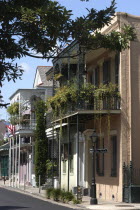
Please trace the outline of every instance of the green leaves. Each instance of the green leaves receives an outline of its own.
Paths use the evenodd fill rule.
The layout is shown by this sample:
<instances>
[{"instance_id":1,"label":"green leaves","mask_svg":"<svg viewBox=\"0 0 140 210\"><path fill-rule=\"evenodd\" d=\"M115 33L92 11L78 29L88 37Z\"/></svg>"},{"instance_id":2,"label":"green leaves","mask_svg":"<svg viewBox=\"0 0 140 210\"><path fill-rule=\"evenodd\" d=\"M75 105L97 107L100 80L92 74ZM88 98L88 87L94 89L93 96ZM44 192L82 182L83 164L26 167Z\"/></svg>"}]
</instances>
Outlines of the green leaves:
<instances>
[{"instance_id":1,"label":"green leaves","mask_svg":"<svg viewBox=\"0 0 140 210\"><path fill-rule=\"evenodd\" d=\"M100 100L102 100L107 97L110 98L115 97L120 98L119 91L118 93L117 86L114 84L110 83L107 85L100 84L99 88L90 83L86 83L79 90L77 85L76 84L72 84L58 88L56 94L52 97L48 99L48 102L52 108L54 113L54 115L59 116L64 113L66 112L66 111L70 104L71 105L73 106L73 109L76 108L77 103L80 102L86 102L90 104L88 105L93 105L94 101L94 99L96 99L96 103L100 103Z\"/></svg>"},{"instance_id":2,"label":"green leaves","mask_svg":"<svg viewBox=\"0 0 140 210\"><path fill-rule=\"evenodd\" d=\"M88 9L88 14L85 18L85 16L77 18L76 20L72 21L72 36L73 38L78 40L79 42L79 43L83 44L87 43L88 39L91 35L91 33L93 33L98 30L104 27L104 26L109 24L114 16L115 16L115 11L116 7L115 6L116 4L114 0L111 3L110 7L107 8L103 10L97 11L97 10L93 8L89 10Z\"/></svg>"},{"instance_id":3,"label":"green leaves","mask_svg":"<svg viewBox=\"0 0 140 210\"><path fill-rule=\"evenodd\" d=\"M112 19L115 15L116 4L114 0L111 2L110 6L99 11L93 8L89 9L87 16L83 16L79 17L74 20L72 18L72 11L67 9L56 1L48 0L34 0L30 1L26 0L16 0L8 1L2 0L0 4L1 11L0 14L0 85L2 86L4 80L15 80L14 81L22 76L23 70L17 65L14 62L16 58L20 58L24 56L28 56L38 58L55 58L65 48L63 47L75 40L81 45L85 47L87 51L92 49L105 48L118 51L121 51L129 47L129 41L135 40L136 36L134 30L131 26L124 26L121 32L112 31L110 34L103 34L99 32L105 25L109 25Z\"/></svg>"},{"instance_id":4,"label":"green leaves","mask_svg":"<svg viewBox=\"0 0 140 210\"><path fill-rule=\"evenodd\" d=\"M20 103L16 102L12 104L7 108L7 112L11 115L18 115L19 113L19 104Z\"/></svg>"},{"instance_id":5,"label":"green leaves","mask_svg":"<svg viewBox=\"0 0 140 210\"><path fill-rule=\"evenodd\" d=\"M46 169L47 151L47 140L45 130L46 130L45 121L44 114L45 116L45 103L42 101L38 101L36 104L36 123L35 140L35 170L37 186L39 183L39 174L41 177L41 185L45 183L46 175Z\"/></svg>"}]
</instances>

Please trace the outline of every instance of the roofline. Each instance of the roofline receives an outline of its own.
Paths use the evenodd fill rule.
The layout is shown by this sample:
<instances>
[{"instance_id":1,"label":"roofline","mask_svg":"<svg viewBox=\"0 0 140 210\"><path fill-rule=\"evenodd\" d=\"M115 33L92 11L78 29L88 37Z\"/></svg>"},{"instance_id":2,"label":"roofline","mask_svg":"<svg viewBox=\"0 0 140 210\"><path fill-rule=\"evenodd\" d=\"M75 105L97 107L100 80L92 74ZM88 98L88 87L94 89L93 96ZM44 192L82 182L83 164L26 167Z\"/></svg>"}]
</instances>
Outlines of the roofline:
<instances>
[{"instance_id":1,"label":"roofline","mask_svg":"<svg viewBox=\"0 0 140 210\"><path fill-rule=\"evenodd\" d=\"M34 88L34 86L37 73L37 71L38 67L51 67L53 66L37 66L35 75L33 85ZM45 74L46 74L46 73L45 72Z\"/></svg>"},{"instance_id":2,"label":"roofline","mask_svg":"<svg viewBox=\"0 0 140 210\"><path fill-rule=\"evenodd\" d=\"M135 19L140 19L140 16L133 15L126 12L116 12L116 14L109 25L106 27L106 26L101 29L101 30L103 33L107 30L111 28L113 24L114 24L119 20L117 19L121 16L124 17L122 16L127 17L129 17ZM79 43L75 40L71 43L63 50L56 56L59 56L55 58L51 61L54 63L59 59L61 58L60 56L66 52L70 48L75 45ZM115 19L116 17L116 21Z\"/></svg>"},{"instance_id":3,"label":"roofline","mask_svg":"<svg viewBox=\"0 0 140 210\"><path fill-rule=\"evenodd\" d=\"M50 70L45 73L46 75L46 76L50 74L48 73L52 70L53 72L53 65L52 68L48 69Z\"/></svg>"},{"instance_id":4,"label":"roofline","mask_svg":"<svg viewBox=\"0 0 140 210\"><path fill-rule=\"evenodd\" d=\"M116 16L122 16L129 17L137 19L140 19L140 16L129 14L131 13L123 12L116 12Z\"/></svg>"},{"instance_id":5,"label":"roofline","mask_svg":"<svg viewBox=\"0 0 140 210\"><path fill-rule=\"evenodd\" d=\"M17 89L9 98L9 100L12 100L10 99L20 91L23 90L23 91L26 90L38 91L39 90L44 90L46 89L36 88L38 89L32 88L29 88L25 89Z\"/></svg>"},{"instance_id":6,"label":"roofline","mask_svg":"<svg viewBox=\"0 0 140 210\"><path fill-rule=\"evenodd\" d=\"M52 62L55 62L62 57L59 57L66 52L64 51L70 50L68 49L75 45L79 43L75 40L73 41L65 48L56 56L57 57L53 59Z\"/></svg>"}]
</instances>

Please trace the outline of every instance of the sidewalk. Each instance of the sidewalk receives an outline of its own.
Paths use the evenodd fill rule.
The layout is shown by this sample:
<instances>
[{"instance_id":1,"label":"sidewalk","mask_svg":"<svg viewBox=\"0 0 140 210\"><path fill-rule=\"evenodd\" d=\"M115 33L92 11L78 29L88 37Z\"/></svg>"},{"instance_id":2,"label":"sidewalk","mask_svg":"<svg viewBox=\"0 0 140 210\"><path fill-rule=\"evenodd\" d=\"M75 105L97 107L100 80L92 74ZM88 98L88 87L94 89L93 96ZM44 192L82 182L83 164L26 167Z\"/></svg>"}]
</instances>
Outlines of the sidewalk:
<instances>
[{"instance_id":1,"label":"sidewalk","mask_svg":"<svg viewBox=\"0 0 140 210\"><path fill-rule=\"evenodd\" d=\"M7 180L4 186L4 183L1 179L0 182L0 187L6 188L6 189L19 192L24 194L28 194L29 195L37 198L40 199L53 203L64 206L74 209L83 209L106 210L126 210L132 210L130 209L140 210L140 203L138 204L133 204L117 202L110 202L104 201L100 199L98 201L98 205L90 205L90 197L86 196L83 196L82 203L80 204L71 204L73 203L68 204L64 203L56 202L52 200L48 199L46 199L45 192L45 190L40 190L39 192L39 188L30 186L20 186L20 188L12 187L9 186L9 181Z\"/></svg>"}]
</instances>

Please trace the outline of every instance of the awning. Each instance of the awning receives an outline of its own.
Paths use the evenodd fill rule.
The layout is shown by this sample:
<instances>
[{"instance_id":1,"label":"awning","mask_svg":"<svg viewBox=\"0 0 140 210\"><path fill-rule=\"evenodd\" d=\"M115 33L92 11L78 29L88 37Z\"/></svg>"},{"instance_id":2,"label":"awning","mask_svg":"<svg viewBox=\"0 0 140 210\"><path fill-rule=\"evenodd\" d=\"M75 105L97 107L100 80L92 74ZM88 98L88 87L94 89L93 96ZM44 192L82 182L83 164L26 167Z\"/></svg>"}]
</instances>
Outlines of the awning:
<instances>
[{"instance_id":1,"label":"awning","mask_svg":"<svg viewBox=\"0 0 140 210\"><path fill-rule=\"evenodd\" d=\"M6 143L1 146L0 147L0 151L9 150L9 146L10 148L9 143L10 142Z\"/></svg>"},{"instance_id":2,"label":"awning","mask_svg":"<svg viewBox=\"0 0 140 210\"><path fill-rule=\"evenodd\" d=\"M52 138L53 136L56 137L57 133L55 129L60 128L62 126L62 127L67 125L69 123L62 123L62 125L59 124L60 125L56 125L53 127L46 129L46 135L48 138Z\"/></svg>"}]
</instances>

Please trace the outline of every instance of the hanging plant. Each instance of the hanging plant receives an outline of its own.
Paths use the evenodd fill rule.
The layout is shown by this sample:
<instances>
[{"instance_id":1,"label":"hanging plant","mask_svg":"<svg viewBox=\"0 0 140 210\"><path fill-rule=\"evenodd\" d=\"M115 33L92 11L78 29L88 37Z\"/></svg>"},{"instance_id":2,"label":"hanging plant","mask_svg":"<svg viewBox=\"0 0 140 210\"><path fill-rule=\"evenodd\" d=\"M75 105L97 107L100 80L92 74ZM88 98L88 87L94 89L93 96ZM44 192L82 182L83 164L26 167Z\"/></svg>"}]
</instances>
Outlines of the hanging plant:
<instances>
[{"instance_id":1,"label":"hanging plant","mask_svg":"<svg viewBox=\"0 0 140 210\"><path fill-rule=\"evenodd\" d=\"M7 112L11 115L18 115L19 113L19 103L18 102L14 102L14 103L10 105L7 109Z\"/></svg>"},{"instance_id":2,"label":"hanging plant","mask_svg":"<svg viewBox=\"0 0 140 210\"><path fill-rule=\"evenodd\" d=\"M66 85L62 87L58 88L56 94L52 97L48 99L48 103L49 103L55 115L59 116L61 114L59 113L63 114L66 112L68 107L71 106L75 107L78 101L78 100L94 105L95 103L94 109L99 110L103 109L107 109L108 110L113 108L114 102L114 97L118 98L116 99L120 98L119 92L117 91L117 87L115 84L109 83L108 85L104 85L102 84L98 87L96 87L93 85L89 83L88 83L81 87L80 91L75 83L71 83L73 84Z\"/></svg>"},{"instance_id":3,"label":"hanging plant","mask_svg":"<svg viewBox=\"0 0 140 210\"><path fill-rule=\"evenodd\" d=\"M110 83L108 84L104 84L106 85L102 84L99 86L100 87L95 89L95 94L94 96L99 99L104 99L106 97L111 97L115 96L120 97L120 95L118 91L117 90L117 85Z\"/></svg>"},{"instance_id":4,"label":"hanging plant","mask_svg":"<svg viewBox=\"0 0 140 210\"><path fill-rule=\"evenodd\" d=\"M19 116L15 115L13 116L12 114L9 119L9 120L12 125L16 125L19 124Z\"/></svg>"},{"instance_id":5,"label":"hanging plant","mask_svg":"<svg viewBox=\"0 0 140 210\"><path fill-rule=\"evenodd\" d=\"M89 101L93 99L94 97L94 93L96 88L93 84L89 83L86 83L82 88L79 95L80 95L80 98L86 100L84 101Z\"/></svg>"},{"instance_id":6,"label":"hanging plant","mask_svg":"<svg viewBox=\"0 0 140 210\"><path fill-rule=\"evenodd\" d=\"M77 93L78 95L77 89L75 85L67 85L69 86L65 86L58 88L56 94L52 97L48 99L48 102L55 113L58 114L59 111L59 114L61 109L62 114L67 107L69 103L75 103L77 100Z\"/></svg>"}]
</instances>

